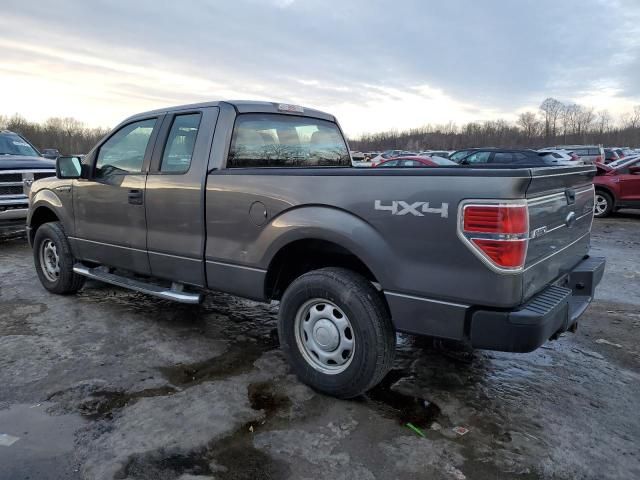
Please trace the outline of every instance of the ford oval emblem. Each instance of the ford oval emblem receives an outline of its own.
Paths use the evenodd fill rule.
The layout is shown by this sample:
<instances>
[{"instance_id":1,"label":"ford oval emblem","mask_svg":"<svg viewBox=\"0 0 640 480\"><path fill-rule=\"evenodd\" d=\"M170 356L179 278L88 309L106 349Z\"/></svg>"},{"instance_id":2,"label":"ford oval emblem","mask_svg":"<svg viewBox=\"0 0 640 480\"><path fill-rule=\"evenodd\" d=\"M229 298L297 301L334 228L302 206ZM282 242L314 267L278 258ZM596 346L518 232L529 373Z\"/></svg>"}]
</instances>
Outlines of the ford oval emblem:
<instances>
[{"instance_id":1,"label":"ford oval emblem","mask_svg":"<svg viewBox=\"0 0 640 480\"><path fill-rule=\"evenodd\" d=\"M574 224L576 220L576 216L575 212L571 211L567 216L565 220L565 223L567 227L571 228Z\"/></svg>"}]
</instances>

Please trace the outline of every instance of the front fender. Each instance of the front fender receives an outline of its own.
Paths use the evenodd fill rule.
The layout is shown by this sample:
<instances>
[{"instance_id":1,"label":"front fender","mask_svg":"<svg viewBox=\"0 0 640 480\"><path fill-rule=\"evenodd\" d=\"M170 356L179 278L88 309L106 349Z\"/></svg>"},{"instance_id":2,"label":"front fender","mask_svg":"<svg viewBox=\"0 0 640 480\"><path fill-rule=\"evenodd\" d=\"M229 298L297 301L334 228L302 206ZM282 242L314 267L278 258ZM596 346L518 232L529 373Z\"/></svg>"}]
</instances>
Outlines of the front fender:
<instances>
[{"instance_id":1,"label":"front fender","mask_svg":"<svg viewBox=\"0 0 640 480\"><path fill-rule=\"evenodd\" d=\"M38 217L37 212L41 209L47 209L53 213L62 223L66 233L73 236L74 230L74 224L72 206L72 198L70 189L61 191L48 189L41 189L32 195L30 202L29 210L27 218L27 224L31 229L33 226L33 220Z\"/></svg>"},{"instance_id":2,"label":"front fender","mask_svg":"<svg viewBox=\"0 0 640 480\"><path fill-rule=\"evenodd\" d=\"M258 263L263 268L267 269L275 256L283 247L295 241L311 239L328 241L340 245L355 255L369 268L381 285L385 285L389 275L391 248L377 230L363 219L349 212L333 207L315 205L296 207L288 210L273 219L263 230L254 245L259 255Z\"/></svg>"}]
</instances>

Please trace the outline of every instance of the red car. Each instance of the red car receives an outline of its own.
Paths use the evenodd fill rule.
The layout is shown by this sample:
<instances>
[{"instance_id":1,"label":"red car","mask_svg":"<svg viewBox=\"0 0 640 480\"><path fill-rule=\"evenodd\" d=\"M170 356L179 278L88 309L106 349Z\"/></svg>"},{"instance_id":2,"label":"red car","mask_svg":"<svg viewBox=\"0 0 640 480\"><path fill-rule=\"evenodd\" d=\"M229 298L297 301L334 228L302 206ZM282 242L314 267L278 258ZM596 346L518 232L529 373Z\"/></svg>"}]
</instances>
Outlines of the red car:
<instances>
[{"instance_id":1,"label":"red car","mask_svg":"<svg viewBox=\"0 0 640 480\"><path fill-rule=\"evenodd\" d=\"M594 217L606 217L613 211L623 208L640 208L640 156L628 157L611 163L607 165L597 164L597 173L594 178L595 194L595 200Z\"/></svg>"},{"instance_id":2,"label":"red car","mask_svg":"<svg viewBox=\"0 0 640 480\"><path fill-rule=\"evenodd\" d=\"M454 166L458 165L454 162L443 158L436 157L408 156L406 157L399 157L381 162L375 166L376 168L393 167L432 167L452 165Z\"/></svg>"}]
</instances>

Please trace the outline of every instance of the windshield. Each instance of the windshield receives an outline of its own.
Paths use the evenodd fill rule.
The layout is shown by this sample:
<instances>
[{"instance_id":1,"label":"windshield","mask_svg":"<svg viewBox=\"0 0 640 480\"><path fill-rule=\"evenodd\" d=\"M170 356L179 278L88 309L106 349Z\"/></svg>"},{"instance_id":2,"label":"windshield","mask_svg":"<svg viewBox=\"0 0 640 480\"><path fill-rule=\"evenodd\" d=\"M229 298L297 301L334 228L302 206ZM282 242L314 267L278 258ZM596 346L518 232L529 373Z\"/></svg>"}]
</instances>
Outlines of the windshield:
<instances>
[{"instance_id":1,"label":"windshield","mask_svg":"<svg viewBox=\"0 0 640 480\"><path fill-rule=\"evenodd\" d=\"M0 155L32 156L39 156L39 154L31 145L18 135L13 133L0 133Z\"/></svg>"}]
</instances>

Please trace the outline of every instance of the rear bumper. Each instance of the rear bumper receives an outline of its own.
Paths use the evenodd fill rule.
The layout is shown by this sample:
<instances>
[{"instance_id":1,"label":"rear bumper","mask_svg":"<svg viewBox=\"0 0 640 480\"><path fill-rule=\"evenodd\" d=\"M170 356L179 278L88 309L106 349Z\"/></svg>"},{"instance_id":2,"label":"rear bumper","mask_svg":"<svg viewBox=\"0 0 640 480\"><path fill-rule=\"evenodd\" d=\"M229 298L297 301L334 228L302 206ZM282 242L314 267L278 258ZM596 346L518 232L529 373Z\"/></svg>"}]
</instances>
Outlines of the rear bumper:
<instances>
[{"instance_id":1,"label":"rear bumper","mask_svg":"<svg viewBox=\"0 0 640 480\"><path fill-rule=\"evenodd\" d=\"M595 288L601 280L604 272L605 258L589 257L578 264L572 271L519 307L512 310L476 310L471 314L469 336L471 344L474 348L513 352L528 352L536 349L553 336L569 329L574 325L593 299Z\"/></svg>"}]
</instances>

